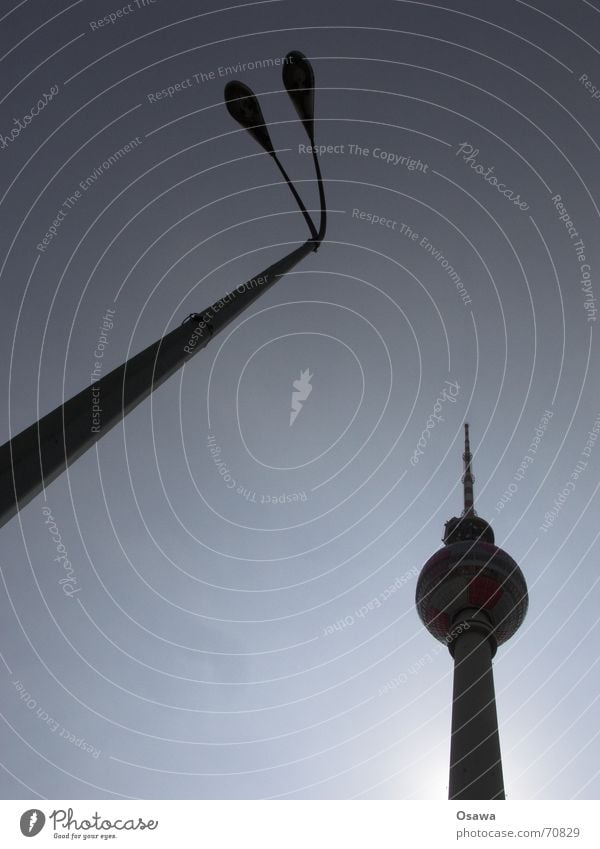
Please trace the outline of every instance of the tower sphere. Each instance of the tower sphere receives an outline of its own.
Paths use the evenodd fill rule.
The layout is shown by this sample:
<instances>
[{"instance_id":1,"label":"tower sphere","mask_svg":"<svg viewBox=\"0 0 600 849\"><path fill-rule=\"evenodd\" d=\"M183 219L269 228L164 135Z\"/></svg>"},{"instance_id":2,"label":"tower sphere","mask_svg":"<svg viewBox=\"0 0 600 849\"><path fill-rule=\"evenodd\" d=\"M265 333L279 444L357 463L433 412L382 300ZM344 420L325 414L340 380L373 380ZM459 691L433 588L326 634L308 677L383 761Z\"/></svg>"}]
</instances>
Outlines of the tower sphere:
<instances>
[{"instance_id":1,"label":"tower sphere","mask_svg":"<svg viewBox=\"0 0 600 849\"><path fill-rule=\"evenodd\" d=\"M516 631L524 619L528 605L527 587L524 576L517 564L506 552L494 545L480 540L467 540L446 545L432 556L423 567L417 583L416 600L418 614L425 626L434 637L443 642L450 643L452 639L452 625L455 618L467 609L483 611L490 620L496 642L500 644L509 639Z\"/></svg>"},{"instance_id":2,"label":"tower sphere","mask_svg":"<svg viewBox=\"0 0 600 849\"><path fill-rule=\"evenodd\" d=\"M449 519L445 524L444 546L427 561L418 579L416 591L416 604L419 617L431 634L439 640L450 644L454 636L452 630L459 616L464 616L467 611L478 611L489 624L495 645L505 642L514 634L524 619L528 605L527 585L523 574L515 561L504 551L496 546L493 530L487 521L476 514L474 507L472 460L469 436L469 425L465 422L464 472L462 478L464 493L464 508L461 516Z\"/></svg>"}]
</instances>

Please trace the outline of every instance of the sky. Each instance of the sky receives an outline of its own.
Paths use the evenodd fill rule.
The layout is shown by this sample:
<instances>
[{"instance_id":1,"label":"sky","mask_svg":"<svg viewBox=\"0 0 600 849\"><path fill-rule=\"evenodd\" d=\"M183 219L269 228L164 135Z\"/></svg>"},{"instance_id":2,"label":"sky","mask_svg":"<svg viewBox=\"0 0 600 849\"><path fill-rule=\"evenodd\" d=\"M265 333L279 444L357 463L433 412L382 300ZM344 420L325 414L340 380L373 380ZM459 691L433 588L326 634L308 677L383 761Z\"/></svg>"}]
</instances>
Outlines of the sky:
<instances>
[{"instance_id":1,"label":"sky","mask_svg":"<svg viewBox=\"0 0 600 849\"><path fill-rule=\"evenodd\" d=\"M308 230L270 158L231 118L223 104L223 85L238 78L258 93L275 147L309 208L317 215L318 196L308 141L281 81L281 60L292 49L308 56L316 74L316 129L330 217L324 243L0 530L0 793L3 798L124 799L444 799L447 795L453 661L420 623L414 601L418 571L440 546L445 520L460 513L463 423L470 422L476 511L493 525L497 543L519 563L529 586L529 611L521 629L495 654L494 672L507 799L593 799L600 794L598 522L600 468L597 315L599 248L600 7L586 0L468 0L351 2L268 0L253 3L1 1L0 200L0 289L3 303L1 443L43 415L304 241Z\"/></svg>"}]
</instances>

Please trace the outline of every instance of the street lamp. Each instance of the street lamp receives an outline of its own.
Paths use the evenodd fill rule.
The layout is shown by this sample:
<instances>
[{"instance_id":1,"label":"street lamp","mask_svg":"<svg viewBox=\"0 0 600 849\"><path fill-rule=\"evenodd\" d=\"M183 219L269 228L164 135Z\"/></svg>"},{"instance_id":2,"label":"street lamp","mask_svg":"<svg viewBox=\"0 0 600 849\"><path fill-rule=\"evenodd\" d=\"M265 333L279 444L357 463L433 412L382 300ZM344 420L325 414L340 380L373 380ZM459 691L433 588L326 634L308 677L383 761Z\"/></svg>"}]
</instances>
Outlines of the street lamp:
<instances>
[{"instance_id":1,"label":"street lamp","mask_svg":"<svg viewBox=\"0 0 600 849\"><path fill-rule=\"evenodd\" d=\"M311 252L317 250L325 235L326 219L324 188L314 142L314 74L309 61L297 50L286 55L283 70L283 81L310 139L317 177L321 210L319 230L314 224L296 190L276 155L257 98L249 88L240 82L230 82L225 89L226 104L230 113L275 160L309 227L311 238L285 256L227 294L201 313L192 313L181 325L21 432L0 447L0 527L54 480L70 465L252 304L260 296ZM93 406L102 408L100 422L92 416Z\"/></svg>"}]
</instances>

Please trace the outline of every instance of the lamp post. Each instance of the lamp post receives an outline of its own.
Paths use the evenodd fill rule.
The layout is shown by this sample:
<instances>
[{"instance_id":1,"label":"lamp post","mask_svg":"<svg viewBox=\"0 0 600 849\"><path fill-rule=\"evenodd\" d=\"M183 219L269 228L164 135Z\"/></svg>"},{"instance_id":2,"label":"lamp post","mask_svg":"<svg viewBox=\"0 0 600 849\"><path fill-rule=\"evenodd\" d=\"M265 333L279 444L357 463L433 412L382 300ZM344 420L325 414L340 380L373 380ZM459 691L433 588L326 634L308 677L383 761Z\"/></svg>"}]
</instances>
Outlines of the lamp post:
<instances>
[{"instance_id":1,"label":"lamp post","mask_svg":"<svg viewBox=\"0 0 600 849\"><path fill-rule=\"evenodd\" d=\"M250 306L260 296L310 253L317 250L325 236L326 222L324 188L314 144L313 110L314 96L314 74L309 61L298 50L287 54L283 69L283 81L311 142L318 183L321 211L318 231L274 151L258 100L251 90L241 82L230 82L225 88L225 101L230 114L254 137L276 162L309 227L311 238L285 256L227 294L200 313L193 313L178 327L49 413L0 447L0 527L54 480L70 465ZM93 418L93 408L101 407L101 419Z\"/></svg>"}]
</instances>

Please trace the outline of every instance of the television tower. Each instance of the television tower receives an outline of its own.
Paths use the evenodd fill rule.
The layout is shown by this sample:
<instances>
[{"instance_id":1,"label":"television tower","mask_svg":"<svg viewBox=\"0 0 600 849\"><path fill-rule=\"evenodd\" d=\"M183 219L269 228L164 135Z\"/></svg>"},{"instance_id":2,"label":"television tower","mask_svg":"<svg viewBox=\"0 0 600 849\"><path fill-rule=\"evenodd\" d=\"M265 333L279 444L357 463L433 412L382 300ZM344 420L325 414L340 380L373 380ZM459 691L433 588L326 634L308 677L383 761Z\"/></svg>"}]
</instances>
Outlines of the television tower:
<instances>
[{"instance_id":1,"label":"television tower","mask_svg":"<svg viewBox=\"0 0 600 849\"><path fill-rule=\"evenodd\" d=\"M444 546L427 561L419 576L416 592L417 611L427 630L437 639L447 644L454 661L453 701L449 781L449 799L505 799L492 667L492 660L498 645L509 639L523 622L528 606L527 584L520 568L506 552L495 546L492 527L475 513L469 435L469 425L465 423L464 473L462 479L464 494L464 508L461 516L449 519L445 525Z\"/></svg>"}]
</instances>

